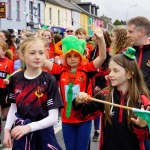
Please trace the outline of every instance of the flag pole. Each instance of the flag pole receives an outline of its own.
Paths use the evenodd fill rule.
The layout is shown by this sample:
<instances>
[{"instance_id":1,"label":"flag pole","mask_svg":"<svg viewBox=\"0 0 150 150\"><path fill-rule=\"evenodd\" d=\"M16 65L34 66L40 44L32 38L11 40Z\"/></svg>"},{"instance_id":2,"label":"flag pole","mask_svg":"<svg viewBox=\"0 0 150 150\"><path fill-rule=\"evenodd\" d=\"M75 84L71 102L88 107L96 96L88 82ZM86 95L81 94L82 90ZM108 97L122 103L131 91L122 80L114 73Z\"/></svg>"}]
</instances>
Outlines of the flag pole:
<instances>
[{"instance_id":1,"label":"flag pole","mask_svg":"<svg viewBox=\"0 0 150 150\"><path fill-rule=\"evenodd\" d=\"M132 108L130 107L117 104L106 101L97 99L95 98L90 98L87 100L95 101L96 102L105 104L114 106L118 107L129 110L132 110Z\"/></svg>"}]
</instances>

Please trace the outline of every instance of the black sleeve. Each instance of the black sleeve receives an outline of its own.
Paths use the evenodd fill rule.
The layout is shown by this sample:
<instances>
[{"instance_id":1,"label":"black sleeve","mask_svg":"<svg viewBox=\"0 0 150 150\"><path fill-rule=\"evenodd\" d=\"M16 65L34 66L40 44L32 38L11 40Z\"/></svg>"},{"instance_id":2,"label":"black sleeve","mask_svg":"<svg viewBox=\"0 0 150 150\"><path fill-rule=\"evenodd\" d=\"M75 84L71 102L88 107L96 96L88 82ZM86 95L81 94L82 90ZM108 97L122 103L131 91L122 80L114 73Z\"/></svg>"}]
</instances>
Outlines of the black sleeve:
<instances>
[{"instance_id":1,"label":"black sleeve","mask_svg":"<svg viewBox=\"0 0 150 150\"><path fill-rule=\"evenodd\" d=\"M91 120L95 118L102 113L104 109L104 105L101 103L96 102L92 101L91 101L84 103L80 104L76 104L75 100L76 101L74 98L73 104L73 108L74 110L79 112L77 117L83 120ZM97 99L101 99L101 96L99 95L96 96Z\"/></svg>"},{"instance_id":2,"label":"black sleeve","mask_svg":"<svg viewBox=\"0 0 150 150\"><path fill-rule=\"evenodd\" d=\"M10 82L7 86L8 92L8 102L13 103L15 103L15 99L14 90L14 85L13 87L14 83L14 76L12 76L10 80Z\"/></svg>"},{"instance_id":3,"label":"black sleeve","mask_svg":"<svg viewBox=\"0 0 150 150\"><path fill-rule=\"evenodd\" d=\"M50 109L61 108L64 106L63 103L62 99L61 98L60 93L58 89L57 83L55 78L52 74L50 77L50 81L48 87L47 91L48 89L48 94L47 105L49 109L50 111Z\"/></svg>"},{"instance_id":4,"label":"black sleeve","mask_svg":"<svg viewBox=\"0 0 150 150\"><path fill-rule=\"evenodd\" d=\"M106 87L106 81L105 76L98 76L95 80L95 84L96 82L95 86L97 86L101 89L104 89L102 88Z\"/></svg>"}]
</instances>

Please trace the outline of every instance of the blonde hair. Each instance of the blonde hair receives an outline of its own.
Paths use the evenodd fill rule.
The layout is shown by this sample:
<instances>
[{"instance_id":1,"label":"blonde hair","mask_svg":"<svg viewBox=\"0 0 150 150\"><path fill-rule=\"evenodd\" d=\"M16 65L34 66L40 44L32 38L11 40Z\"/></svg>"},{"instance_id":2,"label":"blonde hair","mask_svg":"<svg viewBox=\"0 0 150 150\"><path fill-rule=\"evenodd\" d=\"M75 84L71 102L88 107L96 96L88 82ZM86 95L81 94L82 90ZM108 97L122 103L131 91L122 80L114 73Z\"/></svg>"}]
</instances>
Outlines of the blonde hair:
<instances>
[{"instance_id":1,"label":"blonde hair","mask_svg":"<svg viewBox=\"0 0 150 150\"><path fill-rule=\"evenodd\" d=\"M10 49L8 49L8 46L6 42L0 41L0 46L2 47L3 51L6 51L5 56L6 56L11 60L13 60L13 51Z\"/></svg>"},{"instance_id":2,"label":"blonde hair","mask_svg":"<svg viewBox=\"0 0 150 150\"><path fill-rule=\"evenodd\" d=\"M114 41L112 41L110 49L110 55L112 56L119 53L122 49L129 47L131 44L127 36L127 29L126 29L122 27L117 27L116 29L115 27L112 31L113 34L114 32L116 36L116 40Z\"/></svg>"},{"instance_id":3,"label":"blonde hair","mask_svg":"<svg viewBox=\"0 0 150 150\"><path fill-rule=\"evenodd\" d=\"M40 43L44 45L44 43L42 39L35 37L29 37L29 38L25 40L20 44L19 53L20 54L24 55L25 51L28 49L29 49L30 46L36 42L42 42Z\"/></svg>"},{"instance_id":4,"label":"blonde hair","mask_svg":"<svg viewBox=\"0 0 150 150\"><path fill-rule=\"evenodd\" d=\"M51 33L51 38L53 39L54 38L54 34L52 30L48 29L42 29L40 32L40 37L42 38L45 31L47 31Z\"/></svg>"}]
</instances>

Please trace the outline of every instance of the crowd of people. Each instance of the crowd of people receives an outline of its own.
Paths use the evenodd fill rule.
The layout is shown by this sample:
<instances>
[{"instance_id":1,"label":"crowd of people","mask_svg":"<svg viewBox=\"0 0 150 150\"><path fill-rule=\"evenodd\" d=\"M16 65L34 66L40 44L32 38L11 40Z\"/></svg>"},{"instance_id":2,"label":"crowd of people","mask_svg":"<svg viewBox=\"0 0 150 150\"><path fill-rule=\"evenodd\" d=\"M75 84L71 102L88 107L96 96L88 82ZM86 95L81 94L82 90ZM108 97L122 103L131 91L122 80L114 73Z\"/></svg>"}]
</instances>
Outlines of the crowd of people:
<instances>
[{"instance_id":1,"label":"crowd of people","mask_svg":"<svg viewBox=\"0 0 150 150\"><path fill-rule=\"evenodd\" d=\"M122 109L122 105L127 107L150 110L150 42L149 38L150 34L150 20L140 15L129 20L127 24L127 28L121 27L116 27L110 32L102 28L91 24L91 29L93 33L92 37L88 37L85 28L79 28L75 30L73 26L67 26L64 37L58 34L54 34L48 27L44 27L35 33L26 30L22 30L17 38L8 31L4 30L0 30L0 113L1 119L6 119L6 124L0 130L4 129L4 135L3 144L9 148L16 150L22 150L26 149L37 150L60 150L62 149L56 139L53 127L61 117L62 125L62 132L66 150L90 150L90 141L99 142L99 150L108 150L112 149L117 150L150 150L150 135L147 122L134 114L131 110ZM101 100L111 102L110 106L102 103L92 101L92 97ZM91 139L92 120L94 120L94 133ZM119 104L121 107L116 107L111 104Z\"/></svg>"}]
</instances>

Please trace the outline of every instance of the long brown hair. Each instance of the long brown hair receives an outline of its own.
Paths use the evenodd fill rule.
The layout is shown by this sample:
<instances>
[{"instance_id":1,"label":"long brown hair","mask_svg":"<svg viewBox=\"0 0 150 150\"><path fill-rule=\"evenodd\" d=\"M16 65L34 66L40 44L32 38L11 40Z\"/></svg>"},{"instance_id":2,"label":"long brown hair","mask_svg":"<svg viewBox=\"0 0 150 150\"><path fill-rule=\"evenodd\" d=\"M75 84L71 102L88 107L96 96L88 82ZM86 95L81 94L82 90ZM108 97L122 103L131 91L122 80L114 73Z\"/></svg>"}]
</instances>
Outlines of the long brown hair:
<instances>
[{"instance_id":1,"label":"long brown hair","mask_svg":"<svg viewBox=\"0 0 150 150\"><path fill-rule=\"evenodd\" d=\"M122 54L117 54L113 56L112 56L110 60L115 62L119 65L123 67L126 71L128 74L129 72L132 77L128 81L128 87L127 94L128 92L127 98L131 98L130 99L128 106L131 107L136 107L137 101L140 100L140 94L143 94L150 99L150 94L148 89L144 81L142 74L142 72L138 69L136 60L131 60ZM111 122L110 106L105 104L105 126L106 125L107 120L110 124ZM107 101L111 102L112 98L112 93L114 89L114 87L110 85L104 89L107 90L108 90L108 94L106 98ZM128 120L128 124L130 127L131 123L130 118L135 115L131 112L133 111L130 111L127 119Z\"/></svg>"},{"instance_id":2,"label":"long brown hair","mask_svg":"<svg viewBox=\"0 0 150 150\"><path fill-rule=\"evenodd\" d=\"M2 32L5 36L7 38L6 42L8 46L8 47L13 46L14 46L14 44L11 38L11 34L6 30L1 30L0 32Z\"/></svg>"}]
</instances>

